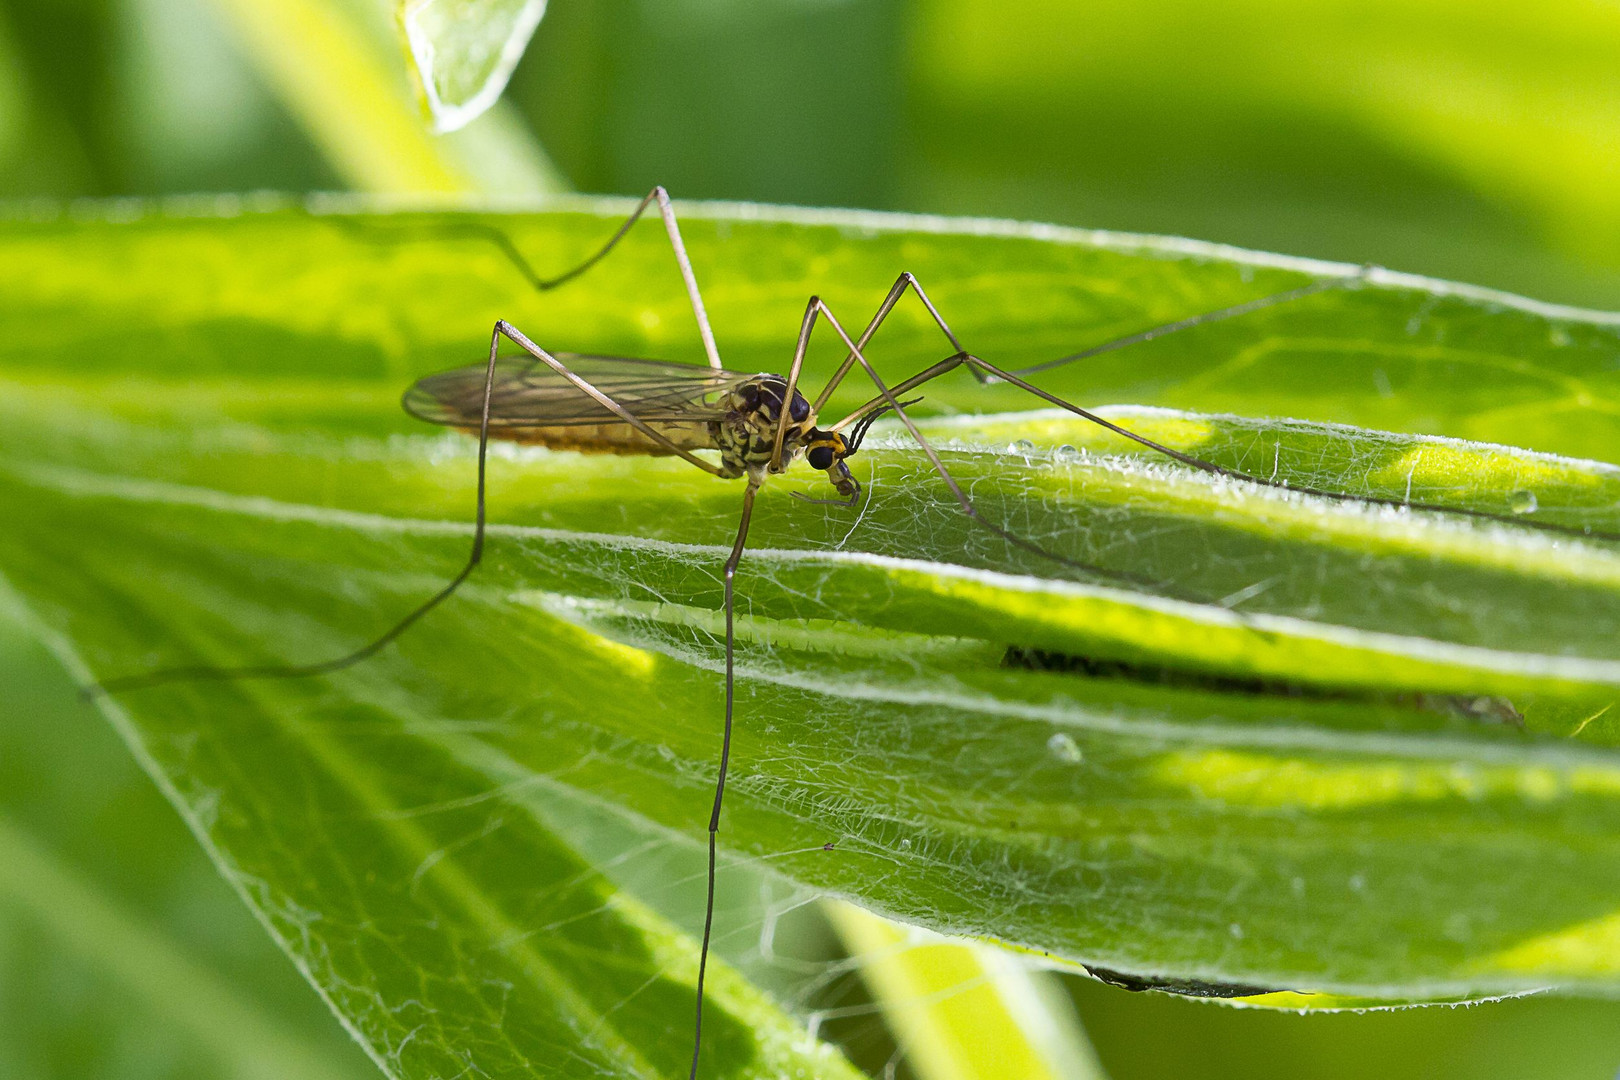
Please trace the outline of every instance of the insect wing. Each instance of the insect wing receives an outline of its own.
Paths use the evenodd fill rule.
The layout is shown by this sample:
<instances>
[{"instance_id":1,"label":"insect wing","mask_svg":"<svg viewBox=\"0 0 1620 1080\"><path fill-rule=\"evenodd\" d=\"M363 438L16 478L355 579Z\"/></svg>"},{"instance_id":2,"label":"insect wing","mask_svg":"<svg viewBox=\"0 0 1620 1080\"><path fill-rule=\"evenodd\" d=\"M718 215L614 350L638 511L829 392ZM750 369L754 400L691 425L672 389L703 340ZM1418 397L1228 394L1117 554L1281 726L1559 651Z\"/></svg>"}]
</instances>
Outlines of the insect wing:
<instances>
[{"instance_id":1,"label":"insect wing","mask_svg":"<svg viewBox=\"0 0 1620 1080\"><path fill-rule=\"evenodd\" d=\"M674 362L562 353L554 355L570 370L639 419L648 423L700 423L725 417L724 394L751 376ZM561 373L539 359L527 355L497 358L490 402L490 427L496 430L613 423L622 419ZM466 428L479 427L488 365L478 363L420 378L406 393L402 403L409 414L426 421Z\"/></svg>"}]
</instances>

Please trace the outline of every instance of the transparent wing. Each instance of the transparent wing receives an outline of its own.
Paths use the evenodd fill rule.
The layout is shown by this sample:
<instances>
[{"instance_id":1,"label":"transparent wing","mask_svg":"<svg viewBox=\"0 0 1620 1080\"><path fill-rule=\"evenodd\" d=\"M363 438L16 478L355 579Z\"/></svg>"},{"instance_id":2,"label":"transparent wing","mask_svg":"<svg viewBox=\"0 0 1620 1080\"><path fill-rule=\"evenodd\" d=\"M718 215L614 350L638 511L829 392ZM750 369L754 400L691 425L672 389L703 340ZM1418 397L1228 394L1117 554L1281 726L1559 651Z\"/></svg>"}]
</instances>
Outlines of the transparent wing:
<instances>
[{"instance_id":1,"label":"transparent wing","mask_svg":"<svg viewBox=\"0 0 1620 1080\"><path fill-rule=\"evenodd\" d=\"M618 357L557 353L558 361L646 423L701 423L725 417L723 401L726 392L751 376L688 364ZM491 403L490 426L494 430L622 423L622 419L541 360L525 354L497 359ZM429 422L476 429L480 423L487 365L479 363L430 375L418 380L403 396L404 409L414 416Z\"/></svg>"}]
</instances>

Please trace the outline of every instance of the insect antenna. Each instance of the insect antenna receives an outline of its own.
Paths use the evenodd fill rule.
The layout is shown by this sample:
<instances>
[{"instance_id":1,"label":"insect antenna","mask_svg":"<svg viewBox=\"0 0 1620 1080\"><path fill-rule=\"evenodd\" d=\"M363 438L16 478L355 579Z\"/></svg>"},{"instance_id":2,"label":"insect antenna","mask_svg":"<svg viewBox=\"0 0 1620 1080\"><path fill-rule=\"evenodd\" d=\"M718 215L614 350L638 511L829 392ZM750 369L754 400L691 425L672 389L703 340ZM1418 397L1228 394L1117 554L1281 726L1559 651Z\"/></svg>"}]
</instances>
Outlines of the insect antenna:
<instances>
[{"instance_id":1,"label":"insect antenna","mask_svg":"<svg viewBox=\"0 0 1620 1080\"><path fill-rule=\"evenodd\" d=\"M883 406L868 414L854 425L847 439L849 446L849 452L853 454L859 450L870 428L874 422L887 412L892 411L893 407L886 403ZM920 402L924 399L920 396L897 404L902 407L909 407Z\"/></svg>"},{"instance_id":2,"label":"insect antenna","mask_svg":"<svg viewBox=\"0 0 1620 1080\"><path fill-rule=\"evenodd\" d=\"M846 437L846 449L844 459L858 452L871 425L886 412L891 410L888 405L884 405L858 422L850 435ZM850 483L854 485L854 492L848 498L816 498L799 491L789 492L792 497L809 504L853 507L858 504L861 497L860 485L851 478ZM902 403L906 407L919 402L923 399L919 397Z\"/></svg>"}]
</instances>

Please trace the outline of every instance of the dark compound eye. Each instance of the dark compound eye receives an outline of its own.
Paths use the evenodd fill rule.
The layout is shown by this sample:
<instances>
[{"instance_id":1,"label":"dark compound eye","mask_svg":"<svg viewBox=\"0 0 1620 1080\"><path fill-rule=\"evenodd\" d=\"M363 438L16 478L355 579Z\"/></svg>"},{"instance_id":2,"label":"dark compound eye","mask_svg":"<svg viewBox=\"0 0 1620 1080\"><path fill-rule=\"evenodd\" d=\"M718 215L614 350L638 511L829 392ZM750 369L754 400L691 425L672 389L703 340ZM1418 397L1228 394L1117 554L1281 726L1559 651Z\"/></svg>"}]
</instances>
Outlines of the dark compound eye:
<instances>
[{"instance_id":1,"label":"dark compound eye","mask_svg":"<svg viewBox=\"0 0 1620 1080\"><path fill-rule=\"evenodd\" d=\"M826 470L834 464L835 456L833 449L825 445L818 445L809 449L806 456L807 463L813 468L819 470Z\"/></svg>"},{"instance_id":2,"label":"dark compound eye","mask_svg":"<svg viewBox=\"0 0 1620 1080\"><path fill-rule=\"evenodd\" d=\"M805 421L810 414L810 406L806 399L795 391L794 397L791 408L791 417L794 422L801 423Z\"/></svg>"}]
</instances>

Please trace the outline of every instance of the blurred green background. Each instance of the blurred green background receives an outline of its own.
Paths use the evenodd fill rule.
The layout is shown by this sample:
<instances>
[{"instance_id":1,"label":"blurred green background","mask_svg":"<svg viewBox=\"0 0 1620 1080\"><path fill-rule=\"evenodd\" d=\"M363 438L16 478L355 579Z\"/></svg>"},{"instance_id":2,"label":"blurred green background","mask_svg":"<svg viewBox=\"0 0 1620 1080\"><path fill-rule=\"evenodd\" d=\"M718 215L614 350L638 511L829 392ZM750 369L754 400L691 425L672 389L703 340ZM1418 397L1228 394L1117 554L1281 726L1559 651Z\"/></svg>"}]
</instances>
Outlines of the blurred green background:
<instances>
[{"instance_id":1,"label":"blurred green background","mask_svg":"<svg viewBox=\"0 0 1620 1080\"><path fill-rule=\"evenodd\" d=\"M439 167L394 127L414 118L385 0L0 0L0 196L96 196L225 190L337 188L523 190L558 182L589 192L642 192L658 181L680 196L1000 215L1197 237L1284 252L1382 264L1585 305L1620 307L1620 11L1611 4L1557 0L1536 4L1450 0L915 0L554 0L499 112L450 140ZM395 80L397 117L367 95L366 81Z\"/></svg>"},{"instance_id":2,"label":"blurred green background","mask_svg":"<svg viewBox=\"0 0 1620 1080\"><path fill-rule=\"evenodd\" d=\"M384 0L0 0L0 198L19 201L277 189L528 196L565 189L639 194L660 182L681 196L1009 216L1205 239L1462 279L1566 303L1620 309L1620 6L1559 0L1534 5L1483 0L1137 0L554 0L500 108L452 138L425 134ZM0 621L0 1074L8 1077L367 1076L374 1070L260 932L102 720L75 705L69 680L16 624ZM1293 1017L1141 996L1074 979L1073 995L1111 1077L1130 1078L1614 1077L1620 1069L1620 1006L1544 999L1395 1014Z\"/></svg>"}]
</instances>

